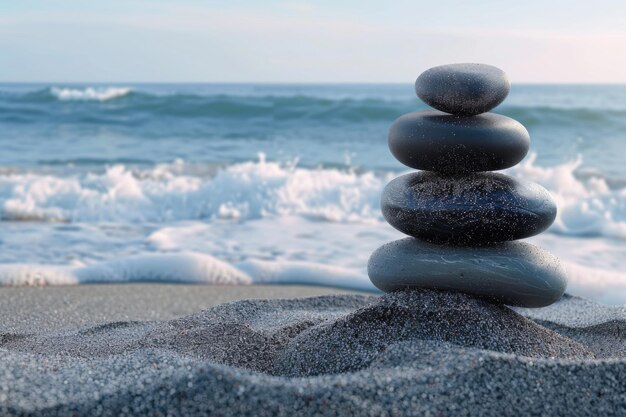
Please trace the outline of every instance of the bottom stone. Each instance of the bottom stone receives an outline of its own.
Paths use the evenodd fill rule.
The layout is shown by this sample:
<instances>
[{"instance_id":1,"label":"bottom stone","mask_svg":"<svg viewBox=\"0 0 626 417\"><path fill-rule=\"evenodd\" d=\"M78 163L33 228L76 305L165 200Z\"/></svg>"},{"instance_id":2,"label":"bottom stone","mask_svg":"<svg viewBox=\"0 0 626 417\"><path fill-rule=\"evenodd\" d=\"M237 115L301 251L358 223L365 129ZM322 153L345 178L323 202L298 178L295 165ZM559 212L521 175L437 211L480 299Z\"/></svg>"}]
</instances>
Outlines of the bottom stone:
<instances>
[{"instance_id":1,"label":"bottom stone","mask_svg":"<svg viewBox=\"0 0 626 417\"><path fill-rule=\"evenodd\" d=\"M558 259L548 252L533 245L523 242L507 242L477 247L452 246L431 244L412 238L406 238L383 245L371 255L368 265L368 272L370 279L376 287L385 292L409 288L426 288L444 290L453 290L493 299L508 305L528 307L541 307L549 305L559 299L564 292L567 284L566 273Z\"/></svg>"}]
</instances>

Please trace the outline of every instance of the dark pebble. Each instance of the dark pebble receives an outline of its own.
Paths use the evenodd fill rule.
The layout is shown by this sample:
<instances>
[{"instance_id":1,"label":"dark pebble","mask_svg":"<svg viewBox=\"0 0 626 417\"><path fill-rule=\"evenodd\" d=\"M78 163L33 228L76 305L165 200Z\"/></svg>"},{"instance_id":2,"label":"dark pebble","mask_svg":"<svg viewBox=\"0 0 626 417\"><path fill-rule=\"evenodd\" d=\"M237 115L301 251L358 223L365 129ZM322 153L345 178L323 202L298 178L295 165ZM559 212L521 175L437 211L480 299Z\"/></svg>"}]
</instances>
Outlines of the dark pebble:
<instances>
[{"instance_id":1,"label":"dark pebble","mask_svg":"<svg viewBox=\"0 0 626 417\"><path fill-rule=\"evenodd\" d=\"M477 244L515 240L539 234L550 226L556 217L556 206L548 192L539 185L497 173L480 173L462 176L444 176L431 172L417 172L398 177L389 183L383 191L381 204L384 217L394 227L405 234L432 242L446 243Z\"/></svg>"},{"instance_id":2,"label":"dark pebble","mask_svg":"<svg viewBox=\"0 0 626 417\"><path fill-rule=\"evenodd\" d=\"M493 66L481 64L449 64L435 67L427 70L418 77L415 84L415 89L418 97L431 107L448 113L460 115L475 115L489 111L501 103L507 96L510 90L510 83L505 73L501 70Z\"/></svg>"},{"instance_id":3,"label":"dark pebble","mask_svg":"<svg viewBox=\"0 0 626 417\"><path fill-rule=\"evenodd\" d=\"M528 307L541 307L549 305L561 297L565 290L567 281L565 271L556 257L546 251L525 242L508 242L475 248L432 244L411 238L406 238L383 245L371 255L368 266L369 277L375 286L386 292L410 288L422 288L444 290L453 290L484 297L509 305Z\"/></svg>"},{"instance_id":4,"label":"dark pebble","mask_svg":"<svg viewBox=\"0 0 626 417\"><path fill-rule=\"evenodd\" d=\"M389 131L388 143L391 151L395 158L405 165L417 169L447 173L458 173L500 170L514 166L524 158L529 150L530 140L528 132L520 123L508 117L492 113L469 117L455 116L436 111L429 110L405 114L395 121Z\"/></svg>"}]
</instances>

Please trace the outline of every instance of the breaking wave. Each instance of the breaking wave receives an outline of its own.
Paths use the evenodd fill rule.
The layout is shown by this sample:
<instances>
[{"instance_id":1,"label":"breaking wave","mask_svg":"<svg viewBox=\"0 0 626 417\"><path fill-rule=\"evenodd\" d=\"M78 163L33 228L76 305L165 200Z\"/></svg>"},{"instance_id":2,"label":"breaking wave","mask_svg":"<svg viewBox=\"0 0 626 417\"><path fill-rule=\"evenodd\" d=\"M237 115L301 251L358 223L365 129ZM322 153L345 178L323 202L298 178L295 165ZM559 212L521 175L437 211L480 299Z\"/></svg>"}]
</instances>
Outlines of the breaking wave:
<instances>
[{"instance_id":1,"label":"breaking wave","mask_svg":"<svg viewBox=\"0 0 626 417\"><path fill-rule=\"evenodd\" d=\"M330 221L365 221L378 218L378 199L385 180L370 172L358 174L354 172L329 169L312 170L265 161L262 156L259 161L232 165L209 177L202 177L185 174L183 162L159 166L149 169L131 169L123 165L110 166L105 172L63 177L30 173L21 174L11 173L0 177L0 207L4 221L35 220L57 222L160 222L196 219L254 219L269 216L296 215Z\"/></svg>"},{"instance_id":2,"label":"breaking wave","mask_svg":"<svg viewBox=\"0 0 626 417\"><path fill-rule=\"evenodd\" d=\"M68 88L52 87L49 91L51 95L62 101L107 101L127 96L133 91L130 88L116 87L90 87L78 89L79 88Z\"/></svg>"},{"instance_id":3,"label":"breaking wave","mask_svg":"<svg viewBox=\"0 0 626 417\"><path fill-rule=\"evenodd\" d=\"M558 212L556 220L549 230L552 232L566 235L583 237L602 236L626 239L626 188L616 188L610 187L607 180L600 175L578 175L578 169L582 163L582 158L571 162L552 167L541 167L535 164L536 155L531 155L521 164L509 170L510 174L541 184L550 191L557 204Z\"/></svg>"},{"instance_id":4,"label":"breaking wave","mask_svg":"<svg viewBox=\"0 0 626 417\"><path fill-rule=\"evenodd\" d=\"M296 216L330 222L383 222L378 206L382 188L396 173L385 174L336 169L310 169L266 161L262 155L258 161L235 164L218 169L214 174L199 175L182 161L149 168L131 168L121 164L110 166L103 172L60 176L10 172L0 175L0 202L1 218L5 221L81 222L106 222L127 223L146 222L159 223L173 221L208 219L234 219L240 221L269 217ZM551 192L560 211L550 232L574 236L603 236L626 239L626 188L612 188L602 176L582 176L577 173L581 160L547 168L537 166L533 155L518 166L509 170L510 174L541 184Z\"/></svg>"}]
</instances>

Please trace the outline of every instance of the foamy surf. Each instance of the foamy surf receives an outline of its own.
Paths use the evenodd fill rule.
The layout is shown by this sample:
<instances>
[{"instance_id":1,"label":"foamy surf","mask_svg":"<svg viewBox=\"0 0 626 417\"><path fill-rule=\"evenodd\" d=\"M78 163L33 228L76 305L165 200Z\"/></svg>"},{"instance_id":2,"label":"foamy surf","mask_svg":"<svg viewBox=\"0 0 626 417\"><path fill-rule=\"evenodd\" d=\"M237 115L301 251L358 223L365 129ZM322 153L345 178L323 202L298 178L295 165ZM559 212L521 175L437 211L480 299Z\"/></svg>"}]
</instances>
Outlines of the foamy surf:
<instances>
[{"instance_id":1,"label":"foamy surf","mask_svg":"<svg viewBox=\"0 0 626 417\"><path fill-rule=\"evenodd\" d=\"M371 172L360 174L332 169L305 169L268 162L261 157L260 161L236 164L219 171L212 177L198 177L181 172L181 164L163 165L146 170L117 165L107 168L104 173L61 177L29 173L0 176L0 205L3 220L30 220L76 222L156 222L198 219L251 219L292 214L329 221L364 221L379 218L378 201L383 182Z\"/></svg>"},{"instance_id":2,"label":"foamy surf","mask_svg":"<svg viewBox=\"0 0 626 417\"><path fill-rule=\"evenodd\" d=\"M368 284L365 268L370 253L384 243L404 236L383 222L380 212L380 194L385 184L404 170L388 153L385 138L390 122L401 114L421 109L417 99L410 97L411 85L375 86L340 85L326 86L170 84L166 85L55 85L0 85L0 140L4 146L0 175L0 261L3 285L60 285L93 282L159 282L234 283L301 283L362 288ZM506 173L544 185L558 202L558 218L548 232L528 240L546 248L567 263L574 294L614 302L625 299L622 271L626 271L626 184L623 165L626 89L618 86L515 86L508 99L496 112L519 119L531 133L532 149L538 153ZM211 269L205 255L221 261L223 267ZM269 157L255 159L256 152L265 152Z\"/></svg>"},{"instance_id":3,"label":"foamy surf","mask_svg":"<svg viewBox=\"0 0 626 417\"><path fill-rule=\"evenodd\" d=\"M626 304L626 273L601 269L597 267L593 268L575 263L571 262L565 262L565 267L567 271L569 280L567 292L576 294L608 304Z\"/></svg>"},{"instance_id":4,"label":"foamy surf","mask_svg":"<svg viewBox=\"0 0 626 417\"><path fill-rule=\"evenodd\" d=\"M320 285L368 291L377 291L367 278L357 272L344 268L306 262L295 262L250 260L233 265L207 254L189 252L181 253L144 254L99 263L87 266L74 266L7 264L0 265L0 286L49 286L104 283L137 283L141 282L225 285L282 284Z\"/></svg>"},{"instance_id":5,"label":"foamy surf","mask_svg":"<svg viewBox=\"0 0 626 417\"><path fill-rule=\"evenodd\" d=\"M123 97L128 95L132 92L132 88L118 87L96 87L76 88L72 88L50 87L50 93L59 100L66 101L107 101Z\"/></svg>"},{"instance_id":6,"label":"foamy surf","mask_svg":"<svg viewBox=\"0 0 626 417\"><path fill-rule=\"evenodd\" d=\"M0 177L0 207L5 227L11 226L11 232L4 234L4 247L8 259L33 259L33 263L18 265L7 263L0 265L0 284L5 285L65 285L101 282L168 282L241 285L256 283L321 285L362 290L374 290L365 273L368 255L380 244L403 236L383 222L379 208L379 197L385 183L397 173L378 173L348 169L308 168L268 161L261 155L258 161L235 164L214 170L205 170L180 161L148 168L114 165L98 173L56 175L44 173L10 171ZM557 220L548 233L530 240L551 251L565 261L570 277L572 293L611 303L626 302L626 275L622 273L626 256L626 194L623 189L612 189L602 177L581 178L576 174L580 160L548 168L537 166L531 156L510 174L541 183L551 191L559 207ZM37 248L64 248L57 252L29 250L31 228L37 228ZM55 253L83 266L46 266L45 262L57 263Z\"/></svg>"},{"instance_id":7,"label":"foamy surf","mask_svg":"<svg viewBox=\"0 0 626 417\"><path fill-rule=\"evenodd\" d=\"M364 269L341 267L312 262L296 261L272 261L253 259L232 264L207 254L188 252L184 253L167 253L138 255L86 266L32 265L20 264L0 264L0 286L52 286L103 283L174 283L220 285L249 285L253 284L274 285L278 284L307 285L316 285L370 292L380 292L371 284ZM571 262L564 262L570 281L567 292L576 295L583 295L608 304L626 304L626 274L618 272L588 267Z\"/></svg>"},{"instance_id":8,"label":"foamy surf","mask_svg":"<svg viewBox=\"0 0 626 417\"><path fill-rule=\"evenodd\" d=\"M104 172L60 176L45 174L12 172L0 176L0 207L2 219L6 221L32 221L86 223L109 222L124 223L224 219L247 220L294 215L327 222L362 223L382 222L379 206L380 195L385 184L396 174L322 168L313 169L266 161L263 154L258 161L235 164L220 169L213 175L196 175L181 161L145 169L118 164L108 167ZM508 173L538 183L550 190L559 208L557 218L549 232L571 236L602 236L626 240L626 188L613 189L602 177L579 178L576 173L581 161L575 161L547 168L536 165L533 155Z\"/></svg>"}]
</instances>

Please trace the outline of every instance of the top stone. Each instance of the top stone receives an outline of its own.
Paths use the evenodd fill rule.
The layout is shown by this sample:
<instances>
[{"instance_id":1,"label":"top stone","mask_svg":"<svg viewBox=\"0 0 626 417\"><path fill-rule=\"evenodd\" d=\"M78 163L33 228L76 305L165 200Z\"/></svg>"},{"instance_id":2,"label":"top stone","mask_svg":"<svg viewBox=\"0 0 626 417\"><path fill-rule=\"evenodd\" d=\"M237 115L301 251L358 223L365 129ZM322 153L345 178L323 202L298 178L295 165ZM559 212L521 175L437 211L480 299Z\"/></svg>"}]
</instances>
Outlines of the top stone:
<instances>
[{"instance_id":1,"label":"top stone","mask_svg":"<svg viewBox=\"0 0 626 417\"><path fill-rule=\"evenodd\" d=\"M423 72L416 80L415 89L418 97L430 106L438 110L451 114L469 116L487 112L501 103L508 95L510 88L510 83L505 73L500 69L490 65L466 63L464 64L453 64L434 67Z\"/></svg>"}]
</instances>

